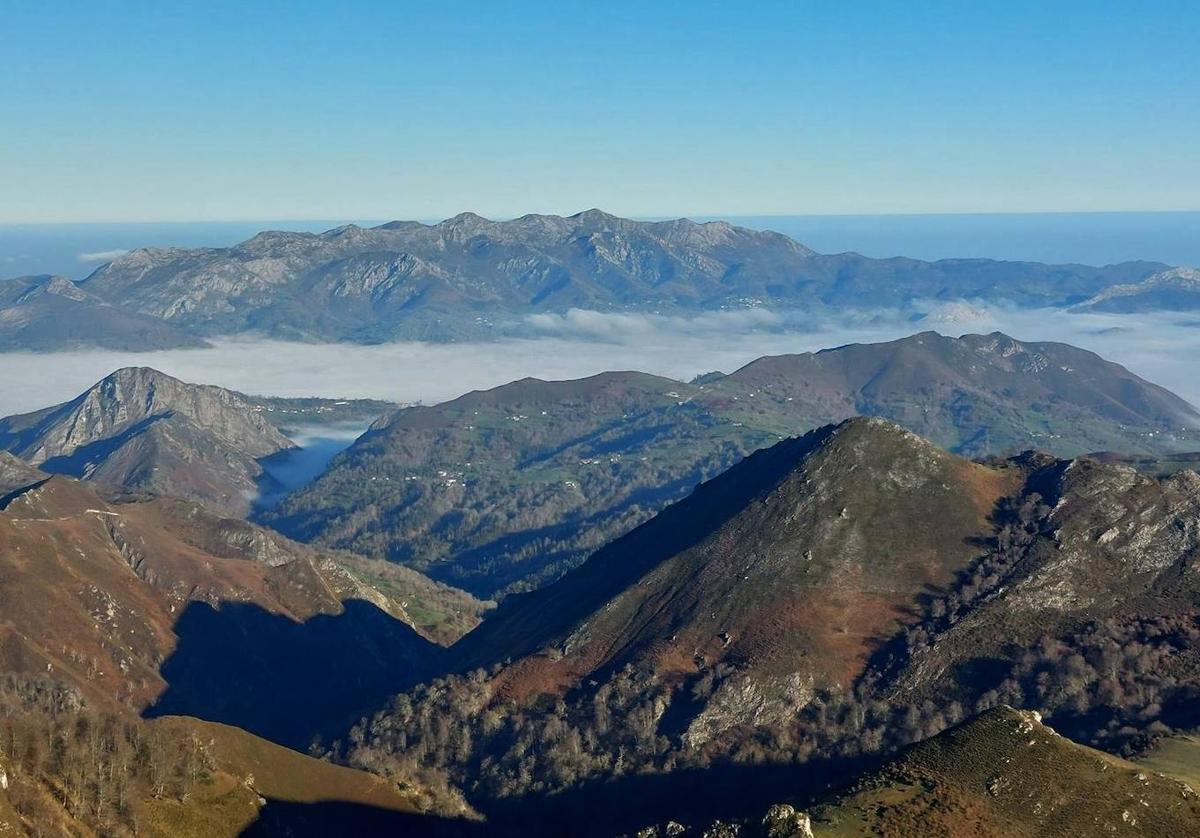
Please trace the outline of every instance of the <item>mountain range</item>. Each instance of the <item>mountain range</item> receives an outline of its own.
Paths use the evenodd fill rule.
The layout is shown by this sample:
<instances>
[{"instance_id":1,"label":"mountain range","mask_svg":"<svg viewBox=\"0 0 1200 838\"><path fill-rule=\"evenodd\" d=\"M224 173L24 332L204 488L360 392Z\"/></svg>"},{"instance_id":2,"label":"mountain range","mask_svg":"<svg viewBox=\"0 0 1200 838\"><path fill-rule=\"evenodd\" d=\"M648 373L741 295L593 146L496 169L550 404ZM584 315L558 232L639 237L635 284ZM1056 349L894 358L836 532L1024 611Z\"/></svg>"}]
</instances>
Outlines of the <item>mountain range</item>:
<instances>
[{"instance_id":1,"label":"mountain range","mask_svg":"<svg viewBox=\"0 0 1200 838\"><path fill-rule=\"evenodd\" d=\"M242 828L278 834L322 834L369 816L376 828L435 834L494 834L540 832L611 835L669 819L699 832L788 835L906 834L915 822L956 834L1078 835L1119 822L1131 834L1187 834L1197 802L1184 777L1200 770L1200 750L1162 735L1199 728L1200 476L1186 468L1159 469L1113 456L1064 458L1033 452L970 461L886 419L858 417L780 440L740 460L603 547L556 582L505 598L497 609L392 564L306 546L193 501L98 492L98 484L45 474L13 456L0 458L6 493L0 503L0 697L25 736L59 736L56 718L144 738L151 764L167 763L168 741L193 742L161 794L149 767L132 772L139 832L231 834ZM49 761L19 772L22 808L0 808L0 823L26 823L38 811L103 832L104 816L54 797L63 775ZM988 336L945 344L950 357L1005 357L1021 378L1036 377L1053 350ZM1178 423L1180 402L1157 388L1125 378L1111 416L1157 415ZM1069 389L1076 409L1104 417L1105 389ZM79 431L109 432L121 412L88 411ZM316 738L335 767L271 745L259 736L303 750ZM765 391L758 361L737 402ZM140 404L156 401L146 388L119 391ZM859 368L836 356L832 370ZM1027 711L1037 708L1061 737ZM980 360L972 380L988 382Z\"/></svg>"},{"instance_id":2,"label":"mountain range","mask_svg":"<svg viewBox=\"0 0 1200 838\"><path fill-rule=\"evenodd\" d=\"M815 315L866 309L912 313L930 302L981 301L1028 307L1066 307L1087 301L1113 287L1140 283L1171 268L1156 262L1132 262L1100 267L958 258L931 262L902 258L874 259L851 253L822 255L781 234L751 230L723 222L639 221L621 218L593 209L570 216L532 215L496 222L467 212L436 224L396 221L367 229L351 225L318 234L268 231L230 248L141 248L119 256L76 284L61 278L14 279L0 295L1 338L14 347L41 349L74 346L78 341L130 350L195 345L208 336L254 333L295 340L377 342L398 339L451 340L532 334L530 315L584 309L608 312L691 313L758 308Z\"/></svg>"},{"instance_id":3,"label":"mountain range","mask_svg":"<svg viewBox=\"0 0 1200 838\"><path fill-rule=\"evenodd\" d=\"M597 552L555 584L510 598L448 652L453 674L410 689L373 717L343 757L353 764L410 773L437 769L472 790L471 802L500 827L538 800L550 829L562 817L576 834L608 834L662 815L693 825L709 811L734 813L785 799L800 807L824 799L827 809L812 809L815 834L912 834L917 824L932 824L932 834L1086 835L1121 821L1134 834L1172 834L1166 824L1194 824L1195 792L1181 783L1063 741L1033 716L999 708L1038 708L1059 733L1110 752L1143 753L1157 737L1198 727L1200 590L1200 476L1190 470L1157 479L1120 464L1031 453L978 463L959 458L882 419L852 419L756 453ZM878 770L876 760L927 739ZM1103 806L1095 806L1087 789L1106 789Z\"/></svg>"},{"instance_id":4,"label":"mountain range","mask_svg":"<svg viewBox=\"0 0 1200 838\"><path fill-rule=\"evenodd\" d=\"M902 340L767 358L688 382L619 370L576 381L523 380L432 406L251 396L181 381L148 368L122 368L63 405L0 420L0 831L170 835L313 834L963 835L1198 835L1200 750L1200 476L1196 471L1200 412L1176 396L1085 350L991 334L949 338L927 331ZM319 477L265 510L253 498L276 487L265 464L295 452L291 436L311 423L361 422L387 411ZM665 225L654 235L721 250L724 231ZM490 222L462 220L493 237Z\"/></svg>"},{"instance_id":5,"label":"mountain range","mask_svg":"<svg viewBox=\"0 0 1200 838\"><path fill-rule=\"evenodd\" d=\"M640 373L615 372L564 383L527 379L430 407L408 407L380 420L312 483L296 490L263 519L293 537L403 562L486 598L542 584L755 450L819 426L858 415L876 415L895 421L956 453L977 456L1041 448L1065 455L1107 450L1149 454L1200 447L1200 415L1193 406L1096 355L1059 343L1024 343L998 333L951 338L928 332L888 343L847 346L820 352L762 358L729 375L708 375L689 384Z\"/></svg>"},{"instance_id":6,"label":"mountain range","mask_svg":"<svg viewBox=\"0 0 1200 838\"><path fill-rule=\"evenodd\" d=\"M0 282L0 351L29 350L37 351L66 350L91 347L135 351L205 347L207 343L185 329L154 316L138 313L99 299L64 276L24 276Z\"/></svg>"}]
</instances>

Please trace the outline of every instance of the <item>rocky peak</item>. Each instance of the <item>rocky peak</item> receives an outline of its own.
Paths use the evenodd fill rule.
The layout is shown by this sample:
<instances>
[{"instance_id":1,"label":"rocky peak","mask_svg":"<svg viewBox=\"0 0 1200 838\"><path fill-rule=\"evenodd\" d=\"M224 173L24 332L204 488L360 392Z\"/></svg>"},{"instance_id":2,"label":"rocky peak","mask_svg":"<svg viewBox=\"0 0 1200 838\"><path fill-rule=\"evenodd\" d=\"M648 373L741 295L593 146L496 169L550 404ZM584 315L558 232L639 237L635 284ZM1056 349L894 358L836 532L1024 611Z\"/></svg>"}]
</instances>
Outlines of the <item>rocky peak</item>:
<instances>
[{"instance_id":1,"label":"rocky peak","mask_svg":"<svg viewBox=\"0 0 1200 838\"><path fill-rule=\"evenodd\" d=\"M596 208L592 208L568 217L570 221L575 221L580 228L590 231L607 231L620 229L629 222Z\"/></svg>"},{"instance_id":2,"label":"rocky peak","mask_svg":"<svg viewBox=\"0 0 1200 838\"><path fill-rule=\"evenodd\" d=\"M22 303L43 295L53 295L76 301L81 301L89 299L89 295L81 289L72 281L64 277L47 275L21 279L27 281L26 289L15 302ZM22 280L14 280L11 282L19 282Z\"/></svg>"},{"instance_id":3,"label":"rocky peak","mask_svg":"<svg viewBox=\"0 0 1200 838\"><path fill-rule=\"evenodd\" d=\"M463 212L438 224L437 227L448 240L459 242L472 238L490 227L494 226L494 222L473 212Z\"/></svg>"},{"instance_id":4,"label":"rocky peak","mask_svg":"<svg viewBox=\"0 0 1200 838\"><path fill-rule=\"evenodd\" d=\"M262 457L291 446L290 442L236 393L214 386L188 384L149 367L131 367L117 370L70 402L30 414L8 418L0 422L0 443L36 465L54 457L68 456L83 446L133 430L137 426L177 416L193 422L223 441L254 457Z\"/></svg>"}]
</instances>

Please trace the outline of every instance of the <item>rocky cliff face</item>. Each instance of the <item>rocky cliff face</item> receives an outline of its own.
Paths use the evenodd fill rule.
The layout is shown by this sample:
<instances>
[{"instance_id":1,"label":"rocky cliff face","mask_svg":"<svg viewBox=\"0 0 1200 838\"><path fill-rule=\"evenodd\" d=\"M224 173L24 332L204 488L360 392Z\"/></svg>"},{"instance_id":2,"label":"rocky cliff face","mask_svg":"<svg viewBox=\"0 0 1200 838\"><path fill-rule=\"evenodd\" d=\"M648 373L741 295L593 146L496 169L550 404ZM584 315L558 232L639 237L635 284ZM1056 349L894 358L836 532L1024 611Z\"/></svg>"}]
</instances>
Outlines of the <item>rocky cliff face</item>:
<instances>
[{"instance_id":1,"label":"rocky cliff face","mask_svg":"<svg viewBox=\"0 0 1200 838\"><path fill-rule=\"evenodd\" d=\"M148 368L128 368L115 372L67 404L0 420L0 446L47 471L87 478L116 488L145 490L205 501L225 511L244 512L257 492L262 470L257 460L292 446L291 442L239 395L218 387L190 385Z\"/></svg>"}]
</instances>

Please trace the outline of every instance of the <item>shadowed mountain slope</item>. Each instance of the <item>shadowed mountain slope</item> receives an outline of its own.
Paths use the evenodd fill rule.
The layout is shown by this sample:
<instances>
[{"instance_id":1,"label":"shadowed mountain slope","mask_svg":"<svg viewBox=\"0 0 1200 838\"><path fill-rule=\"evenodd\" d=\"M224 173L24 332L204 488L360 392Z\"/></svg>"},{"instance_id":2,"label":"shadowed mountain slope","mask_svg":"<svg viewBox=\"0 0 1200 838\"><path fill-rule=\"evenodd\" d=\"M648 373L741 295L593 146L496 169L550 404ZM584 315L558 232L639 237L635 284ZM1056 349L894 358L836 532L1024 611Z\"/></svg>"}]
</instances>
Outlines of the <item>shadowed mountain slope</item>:
<instances>
[{"instance_id":1,"label":"shadowed mountain slope","mask_svg":"<svg viewBox=\"0 0 1200 838\"><path fill-rule=\"evenodd\" d=\"M528 379L438 405L403 409L383 420L336 459L322 477L291 495L264 519L289 535L401 562L484 596L520 590L548 581L750 452L818 426L862 414L886 417L962 455L1005 453L1039 446L1068 456L1103 449L1151 453L1200 446L1200 413L1178 397L1091 353L1062 344L1021 342L1000 334L948 338L929 332L897 341L759 359L732 374L689 384L639 373L614 372L575 381L551 382Z\"/></svg>"},{"instance_id":2,"label":"shadowed mountain slope","mask_svg":"<svg viewBox=\"0 0 1200 838\"><path fill-rule=\"evenodd\" d=\"M31 677L49 676L74 688L99 707L146 708L166 694L185 697L189 714L217 716L218 703L207 706L201 698L231 692L222 672L250 656L257 665L240 669L238 691L261 699L253 726L265 731L263 720L278 716L313 725L370 709L384 677L391 692L433 668L441 649L418 632L446 641L473 625L480 604L410 572L398 576L365 560L318 552L241 521L217 518L198 505L170 500L129 503L106 503L86 484L55 475L9 495L0 514L0 664L4 672ZM199 602L210 616L205 630L225 640L218 648L208 644L209 658L194 654L191 615ZM287 657L303 659L309 679L303 688L283 677ZM275 634L256 638L242 616L250 613ZM305 645L306 634L339 634L344 642ZM168 658L182 653L191 655L187 672L173 669ZM291 647L270 648L275 635L292 640ZM288 741L306 747L315 729ZM328 718L314 719L313 706L329 711ZM345 654L352 640L358 654Z\"/></svg>"}]
</instances>

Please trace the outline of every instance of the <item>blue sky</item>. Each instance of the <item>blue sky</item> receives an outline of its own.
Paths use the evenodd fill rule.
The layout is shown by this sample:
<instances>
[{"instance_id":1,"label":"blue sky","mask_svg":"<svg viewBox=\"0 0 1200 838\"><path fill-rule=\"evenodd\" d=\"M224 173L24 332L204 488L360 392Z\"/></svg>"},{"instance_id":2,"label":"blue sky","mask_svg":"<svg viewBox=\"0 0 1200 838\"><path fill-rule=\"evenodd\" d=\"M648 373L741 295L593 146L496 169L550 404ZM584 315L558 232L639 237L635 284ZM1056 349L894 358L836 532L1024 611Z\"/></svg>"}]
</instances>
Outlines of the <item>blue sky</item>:
<instances>
[{"instance_id":1,"label":"blue sky","mask_svg":"<svg viewBox=\"0 0 1200 838\"><path fill-rule=\"evenodd\" d=\"M437 218L468 209L494 216L573 211L592 206L634 216L1200 209L1200 50L1200 3L1043 2L535 3L141 3L8 0L0 6L0 222L335 218Z\"/></svg>"}]
</instances>

